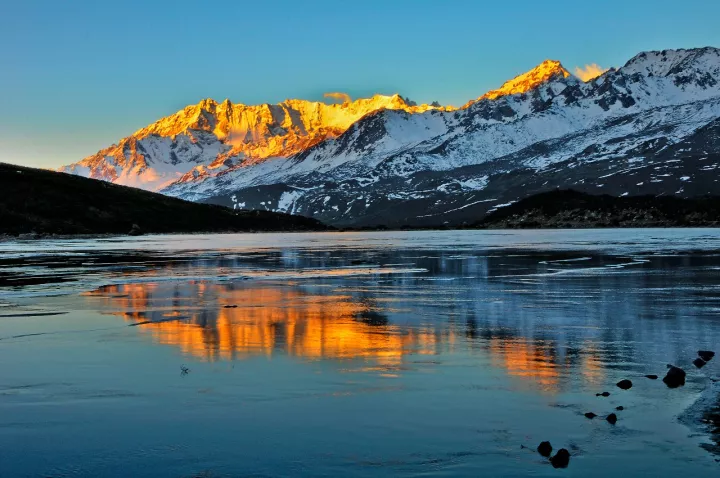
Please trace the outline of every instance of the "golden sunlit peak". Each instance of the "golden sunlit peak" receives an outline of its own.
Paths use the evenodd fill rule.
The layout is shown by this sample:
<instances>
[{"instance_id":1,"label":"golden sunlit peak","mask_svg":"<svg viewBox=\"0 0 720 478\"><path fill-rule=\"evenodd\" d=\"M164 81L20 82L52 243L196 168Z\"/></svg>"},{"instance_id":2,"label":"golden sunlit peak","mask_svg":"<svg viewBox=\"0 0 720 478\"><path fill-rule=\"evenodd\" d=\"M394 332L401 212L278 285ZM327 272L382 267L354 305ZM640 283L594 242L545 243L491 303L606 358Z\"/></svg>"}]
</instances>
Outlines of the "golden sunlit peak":
<instances>
[{"instance_id":1,"label":"golden sunlit peak","mask_svg":"<svg viewBox=\"0 0 720 478\"><path fill-rule=\"evenodd\" d=\"M214 99L210 98L206 98L202 100L198 103L199 108L200 107L206 109L210 107L214 107L218 105L218 104Z\"/></svg>"},{"instance_id":2,"label":"golden sunlit peak","mask_svg":"<svg viewBox=\"0 0 720 478\"><path fill-rule=\"evenodd\" d=\"M227 98L221 104L211 98L204 99L150 125L135 132L133 137L140 139L151 134L174 137L191 129L210 131L219 138L226 139L230 136L241 139L234 143L255 146L259 143L274 142L268 151L254 151L247 156L258 157L283 156L297 152L297 148L285 150L290 136L297 134L303 138L312 137L310 142L304 140L296 146L305 148L330 135L337 136L366 114L385 109L400 110L410 113L420 113L430 110L452 111L453 107L443 107L436 103L419 105L397 94L390 96L376 94L370 98L353 99L345 93L335 92L324 95L342 103L335 102L329 103L296 99L288 99L276 105L267 104L249 105L233 103ZM272 129L274 125L282 127Z\"/></svg>"},{"instance_id":3,"label":"golden sunlit peak","mask_svg":"<svg viewBox=\"0 0 720 478\"><path fill-rule=\"evenodd\" d=\"M484 99L495 99L499 97L525 93L553 79L566 78L571 75L558 60L545 60L533 69L506 82L498 89L489 91L479 98L477 101ZM474 102L472 100L468 105Z\"/></svg>"}]
</instances>

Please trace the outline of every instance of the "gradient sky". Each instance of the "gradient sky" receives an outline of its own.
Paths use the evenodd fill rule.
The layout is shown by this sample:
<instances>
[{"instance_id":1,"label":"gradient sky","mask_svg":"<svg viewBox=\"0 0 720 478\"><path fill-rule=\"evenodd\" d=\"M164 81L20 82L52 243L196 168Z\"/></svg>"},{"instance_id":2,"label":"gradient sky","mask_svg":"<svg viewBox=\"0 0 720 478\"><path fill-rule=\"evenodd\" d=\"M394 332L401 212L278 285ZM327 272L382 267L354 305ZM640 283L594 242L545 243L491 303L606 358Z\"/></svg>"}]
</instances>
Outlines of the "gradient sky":
<instances>
[{"instance_id":1,"label":"gradient sky","mask_svg":"<svg viewBox=\"0 0 720 478\"><path fill-rule=\"evenodd\" d=\"M344 91L354 97L397 92L416 101L460 105L548 58L560 60L570 70L594 62L604 67L620 66L639 51L720 45L720 2L712 0L606 0L602 2L515 0L511 2L366 0L354 2L281 0L246 2L241 0L221 2L129 0L114 2L74 0L70 2L24 0L4 3L0 23L0 161L52 168L79 160L154 121L206 97L248 104L279 102L287 98L321 99L324 91Z\"/></svg>"}]
</instances>

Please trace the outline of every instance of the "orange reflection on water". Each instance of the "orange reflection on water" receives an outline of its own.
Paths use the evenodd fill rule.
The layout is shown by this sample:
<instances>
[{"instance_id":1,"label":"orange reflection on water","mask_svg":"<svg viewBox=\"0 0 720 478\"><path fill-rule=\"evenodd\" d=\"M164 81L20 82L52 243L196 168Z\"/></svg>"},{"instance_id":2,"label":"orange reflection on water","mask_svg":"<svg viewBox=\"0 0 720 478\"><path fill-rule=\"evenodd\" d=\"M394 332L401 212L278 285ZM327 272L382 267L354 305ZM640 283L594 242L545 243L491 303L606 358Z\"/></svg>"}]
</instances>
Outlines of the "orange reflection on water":
<instances>
[{"instance_id":1,"label":"orange reflection on water","mask_svg":"<svg viewBox=\"0 0 720 478\"><path fill-rule=\"evenodd\" d=\"M586 341L583 346L584 354L582 355L581 370L585 381L593 385L598 385L602 384L606 377L605 369L596 346L596 345L589 341Z\"/></svg>"},{"instance_id":2,"label":"orange reflection on water","mask_svg":"<svg viewBox=\"0 0 720 478\"><path fill-rule=\"evenodd\" d=\"M563 388L562 379L571 376L575 367L585 383L589 385L597 386L605 382L606 376L603 364L596 346L589 341L584 344L583 351L578 361L573 361L570 356L560 357L556 352L554 343L544 341L538 342L519 337L494 337L489 339L489 344L488 348L493 366L501 367L507 370L508 375L531 381L543 391L549 393L559 392Z\"/></svg>"},{"instance_id":3,"label":"orange reflection on water","mask_svg":"<svg viewBox=\"0 0 720 478\"><path fill-rule=\"evenodd\" d=\"M92 295L100 295L113 310L127 320L140 323L139 328L159 343L177 346L185 353L207 360L242 358L261 355L269 356L278 351L306 359L332 358L337 359L365 358L386 369L399 366L404 356L409 353L435 354L439 341L434 330L405 328L387 324L386 319L369 304L345 295L310 295L295 287L264 285L234 289L230 286L201 282L170 286L158 283L149 283L118 286L106 286Z\"/></svg>"},{"instance_id":4,"label":"orange reflection on water","mask_svg":"<svg viewBox=\"0 0 720 478\"><path fill-rule=\"evenodd\" d=\"M307 360L334 359L338 360L363 359L368 363L350 370L374 371L386 376L395 376L403 367L403 359L410 354L435 355L445 350L452 351L463 332L452 327L400 326L391 324L365 290L342 294L327 293L327 289L311 290L292 283L261 282L238 285L197 281L178 283L142 283L117 286L107 286L87 295L100 298L113 314L118 314L156 342L180 348L183 353L205 360L232 360L280 353ZM483 348L489 356L491 365L547 393L557 393L563 386L563 380L576 366L585 382L599 385L605 378L603 365L592 343L586 343L579 361L558 357L553 341L540 341L507 334L488 338Z\"/></svg>"},{"instance_id":5,"label":"orange reflection on water","mask_svg":"<svg viewBox=\"0 0 720 478\"><path fill-rule=\"evenodd\" d=\"M560 368L555 362L552 355L547 347L541 347L520 338L491 338L489 345L489 349L491 356L491 363L495 366L504 367L509 375L526 379L531 379L538 384L546 391L554 391L558 389L561 372Z\"/></svg>"}]
</instances>

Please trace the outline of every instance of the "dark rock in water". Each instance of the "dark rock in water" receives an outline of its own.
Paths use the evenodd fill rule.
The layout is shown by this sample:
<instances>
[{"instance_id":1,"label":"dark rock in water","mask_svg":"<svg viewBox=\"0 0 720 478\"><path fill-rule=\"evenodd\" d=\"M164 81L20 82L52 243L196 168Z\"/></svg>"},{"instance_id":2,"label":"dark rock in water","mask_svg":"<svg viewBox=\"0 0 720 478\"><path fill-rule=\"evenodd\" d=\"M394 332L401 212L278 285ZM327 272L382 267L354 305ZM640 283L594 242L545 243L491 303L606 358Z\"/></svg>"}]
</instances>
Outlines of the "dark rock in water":
<instances>
[{"instance_id":1,"label":"dark rock in water","mask_svg":"<svg viewBox=\"0 0 720 478\"><path fill-rule=\"evenodd\" d=\"M235 305L224 305L223 308L236 308L239 306Z\"/></svg>"},{"instance_id":2,"label":"dark rock in water","mask_svg":"<svg viewBox=\"0 0 720 478\"><path fill-rule=\"evenodd\" d=\"M567 449L562 448L549 460L554 468L565 468L569 465L570 455Z\"/></svg>"},{"instance_id":3,"label":"dark rock in water","mask_svg":"<svg viewBox=\"0 0 720 478\"><path fill-rule=\"evenodd\" d=\"M703 361L707 362L711 360L715 355L715 352L711 351L698 351L698 355Z\"/></svg>"},{"instance_id":4,"label":"dark rock in water","mask_svg":"<svg viewBox=\"0 0 720 478\"><path fill-rule=\"evenodd\" d=\"M540 444L537 448L538 453L545 457L549 457L552 451L552 447L549 441L544 441L540 443Z\"/></svg>"},{"instance_id":5,"label":"dark rock in water","mask_svg":"<svg viewBox=\"0 0 720 478\"><path fill-rule=\"evenodd\" d=\"M142 230L140 228L137 224L133 224L130 231L129 230L128 235L133 236L139 236L143 234Z\"/></svg>"},{"instance_id":6,"label":"dark rock in water","mask_svg":"<svg viewBox=\"0 0 720 478\"><path fill-rule=\"evenodd\" d=\"M668 364L669 369L665 377L663 378L663 382L670 388L676 388L685 385L685 381L686 375L685 371L677 367Z\"/></svg>"},{"instance_id":7,"label":"dark rock in water","mask_svg":"<svg viewBox=\"0 0 720 478\"><path fill-rule=\"evenodd\" d=\"M627 390L631 388L632 388L633 383L629 380L625 379L617 383L616 385L623 390Z\"/></svg>"},{"instance_id":8,"label":"dark rock in water","mask_svg":"<svg viewBox=\"0 0 720 478\"><path fill-rule=\"evenodd\" d=\"M621 411L625 410L624 409L624 407L623 406L620 406L616 407L616 410Z\"/></svg>"},{"instance_id":9,"label":"dark rock in water","mask_svg":"<svg viewBox=\"0 0 720 478\"><path fill-rule=\"evenodd\" d=\"M610 395L610 393L608 392L603 392L601 393L597 393L596 396L609 397Z\"/></svg>"},{"instance_id":10,"label":"dark rock in water","mask_svg":"<svg viewBox=\"0 0 720 478\"><path fill-rule=\"evenodd\" d=\"M594 419L597 415L595 413L591 412L588 412L584 414L585 417L589 419Z\"/></svg>"},{"instance_id":11,"label":"dark rock in water","mask_svg":"<svg viewBox=\"0 0 720 478\"><path fill-rule=\"evenodd\" d=\"M651 374L649 375L645 375L646 378L653 380L657 380L659 377L657 375Z\"/></svg>"},{"instance_id":12,"label":"dark rock in water","mask_svg":"<svg viewBox=\"0 0 720 478\"><path fill-rule=\"evenodd\" d=\"M696 358L693 362L693 363L697 368L701 368L705 366L707 362L700 358Z\"/></svg>"},{"instance_id":13,"label":"dark rock in water","mask_svg":"<svg viewBox=\"0 0 720 478\"><path fill-rule=\"evenodd\" d=\"M609 414L606 419L609 423L614 425L617 421L617 415L614 413Z\"/></svg>"}]
</instances>

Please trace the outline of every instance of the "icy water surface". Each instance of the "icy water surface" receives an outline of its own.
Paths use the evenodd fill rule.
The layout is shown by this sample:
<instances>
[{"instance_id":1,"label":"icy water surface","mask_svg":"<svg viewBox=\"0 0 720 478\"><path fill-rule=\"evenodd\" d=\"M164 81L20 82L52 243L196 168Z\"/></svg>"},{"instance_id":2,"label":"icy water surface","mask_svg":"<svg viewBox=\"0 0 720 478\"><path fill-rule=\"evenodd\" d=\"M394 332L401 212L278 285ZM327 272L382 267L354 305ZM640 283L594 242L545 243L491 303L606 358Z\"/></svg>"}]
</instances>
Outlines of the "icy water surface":
<instances>
[{"instance_id":1,"label":"icy water surface","mask_svg":"<svg viewBox=\"0 0 720 478\"><path fill-rule=\"evenodd\" d=\"M720 230L481 231L163 236L108 239L0 243L0 476L179 476L625 476L715 476L720 470L718 411L720 355L700 370L691 365L699 348L720 351ZM534 450L544 439L571 452L570 467L556 470ZM669 362L688 371L686 386L674 390L644 374L664 375ZM634 385L623 392L614 385L627 377ZM613 426L603 418L614 411L619 419Z\"/></svg>"}]
</instances>

